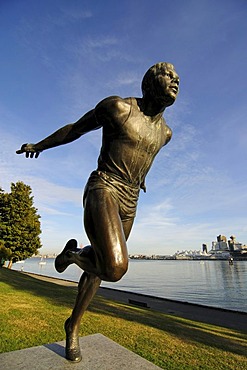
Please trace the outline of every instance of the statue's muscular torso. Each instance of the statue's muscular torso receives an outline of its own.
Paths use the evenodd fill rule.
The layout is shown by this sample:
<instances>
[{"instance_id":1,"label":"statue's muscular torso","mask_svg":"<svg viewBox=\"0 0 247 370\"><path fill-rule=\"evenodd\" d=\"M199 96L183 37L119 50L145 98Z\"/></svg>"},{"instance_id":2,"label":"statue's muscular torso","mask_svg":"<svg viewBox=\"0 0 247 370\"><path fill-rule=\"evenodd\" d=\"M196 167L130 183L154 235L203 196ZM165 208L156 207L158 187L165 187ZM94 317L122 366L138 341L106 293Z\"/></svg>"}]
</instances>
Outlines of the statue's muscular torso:
<instances>
[{"instance_id":1,"label":"statue's muscular torso","mask_svg":"<svg viewBox=\"0 0 247 370\"><path fill-rule=\"evenodd\" d=\"M158 114L158 118L148 116L143 113L138 104L138 99L134 98L128 98L124 99L117 97L111 97L102 101L95 109L95 115L99 124L102 124L103 128L102 148L98 160L98 170L109 172L115 174L131 184L139 186L143 183L146 175L151 166L156 155L163 146L168 143L171 138L172 133L170 128L166 124L162 116Z\"/></svg>"}]
</instances>

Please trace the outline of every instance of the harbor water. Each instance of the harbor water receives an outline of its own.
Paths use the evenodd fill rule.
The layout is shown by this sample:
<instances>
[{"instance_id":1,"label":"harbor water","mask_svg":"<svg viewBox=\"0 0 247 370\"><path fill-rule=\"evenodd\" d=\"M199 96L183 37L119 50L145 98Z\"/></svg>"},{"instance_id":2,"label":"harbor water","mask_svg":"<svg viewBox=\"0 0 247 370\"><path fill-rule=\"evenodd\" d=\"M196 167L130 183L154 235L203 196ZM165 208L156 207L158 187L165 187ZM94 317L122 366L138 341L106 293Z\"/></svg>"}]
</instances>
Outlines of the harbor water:
<instances>
[{"instance_id":1,"label":"harbor water","mask_svg":"<svg viewBox=\"0 0 247 370\"><path fill-rule=\"evenodd\" d=\"M234 265L229 265L229 262L224 260L208 261L170 260L130 260L128 272L118 283L111 283L103 282L101 286L170 299L185 302L238 311L247 312L247 261L234 261ZM78 282L82 272L76 265L71 265L61 274L57 273L54 267L54 259L46 259L42 261L37 258L30 258L23 262L13 264L12 269L27 272Z\"/></svg>"}]
</instances>

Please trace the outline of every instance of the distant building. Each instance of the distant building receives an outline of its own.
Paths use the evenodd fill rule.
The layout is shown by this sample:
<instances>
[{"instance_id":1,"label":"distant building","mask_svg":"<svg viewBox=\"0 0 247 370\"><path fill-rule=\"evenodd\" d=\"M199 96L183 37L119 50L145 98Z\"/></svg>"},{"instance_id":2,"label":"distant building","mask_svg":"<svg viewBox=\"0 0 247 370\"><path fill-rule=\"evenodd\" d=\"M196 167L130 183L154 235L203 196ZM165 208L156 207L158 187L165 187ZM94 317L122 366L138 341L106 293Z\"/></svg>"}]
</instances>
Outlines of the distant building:
<instances>
[{"instance_id":1,"label":"distant building","mask_svg":"<svg viewBox=\"0 0 247 370\"><path fill-rule=\"evenodd\" d=\"M229 247L227 242L227 238L223 235L218 235L217 237L217 241L213 241L212 244L212 249L210 250L215 251L229 251Z\"/></svg>"},{"instance_id":2,"label":"distant building","mask_svg":"<svg viewBox=\"0 0 247 370\"><path fill-rule=\"evenodd\" d=\"M236 238L233 234L228 241L229 250L232 252L237 251L243 250L242 249L243 245L241 245L243 244L236 241Z\"/></svg>"},{"instance_id":3,"label":"distant building","mask_svg":"<svg viewBox=\"0 0 247 370\"><path fill-rule=\"evenodd\" d=\"M208 252L213 255L212 256L225 258L228 256L229 258L233 257L239 259L246 259L247 257L247 246L237 241L235 236L231 235L229 240L227 241L226 237L223 235L218 235L217 237L217 241L213 241L212 244L212 249Z\"/></svg>"}]
</instances>

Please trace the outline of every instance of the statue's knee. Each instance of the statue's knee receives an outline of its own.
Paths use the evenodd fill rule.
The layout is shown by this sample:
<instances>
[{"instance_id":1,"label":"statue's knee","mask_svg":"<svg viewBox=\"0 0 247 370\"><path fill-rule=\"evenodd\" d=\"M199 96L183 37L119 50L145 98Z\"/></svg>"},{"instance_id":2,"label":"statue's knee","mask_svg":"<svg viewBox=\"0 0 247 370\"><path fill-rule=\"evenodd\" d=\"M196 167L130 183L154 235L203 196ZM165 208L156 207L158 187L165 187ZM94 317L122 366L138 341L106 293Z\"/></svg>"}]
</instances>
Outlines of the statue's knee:
<instances>
[{"instance_id":1,"label":"statue's knee","mask_svg":"<svg viewBox=\"0 0 247 370\"><path fill-rule=\"evenodd\" d=\"M107 267L106 276L107 281L116 282L118 281L124 276L128 269L128 264L127 262L123 262L121 263L115 263L114 265L110 266Z\"/></svg>"}]
</instances>

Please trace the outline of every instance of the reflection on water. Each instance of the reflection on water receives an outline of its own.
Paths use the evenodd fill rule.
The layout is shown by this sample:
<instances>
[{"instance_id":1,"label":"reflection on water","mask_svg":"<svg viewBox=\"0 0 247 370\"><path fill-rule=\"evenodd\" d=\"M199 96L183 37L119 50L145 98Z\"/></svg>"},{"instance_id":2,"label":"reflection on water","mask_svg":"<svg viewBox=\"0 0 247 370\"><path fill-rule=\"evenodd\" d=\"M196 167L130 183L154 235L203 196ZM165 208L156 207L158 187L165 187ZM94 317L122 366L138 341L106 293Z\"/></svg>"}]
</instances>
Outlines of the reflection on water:
<instances>
[{"instance_id":1,"label":"reflection on water","mask_svg":"<svg viewBox=\"0 0 247 370\"><path fill-rule=\"evenodd\" d=\"M229 265L228 261L175 261L131 260L129 264L129 269L127 274L118 283L111 283L103 282L102 286L145 294L182 301L235 310L247 312L247 301L246 297L247 289L247 261L235 261L233 265ZM78 281L82 272L77 266L72 265L62 274L57 273L54 268L54 259L47 259L45 265L39 265L40 260L32 257L23 264L19 263L13 265L13 269L26 271L59 278L67 280Z\"/></svg>"}]
</instances>

